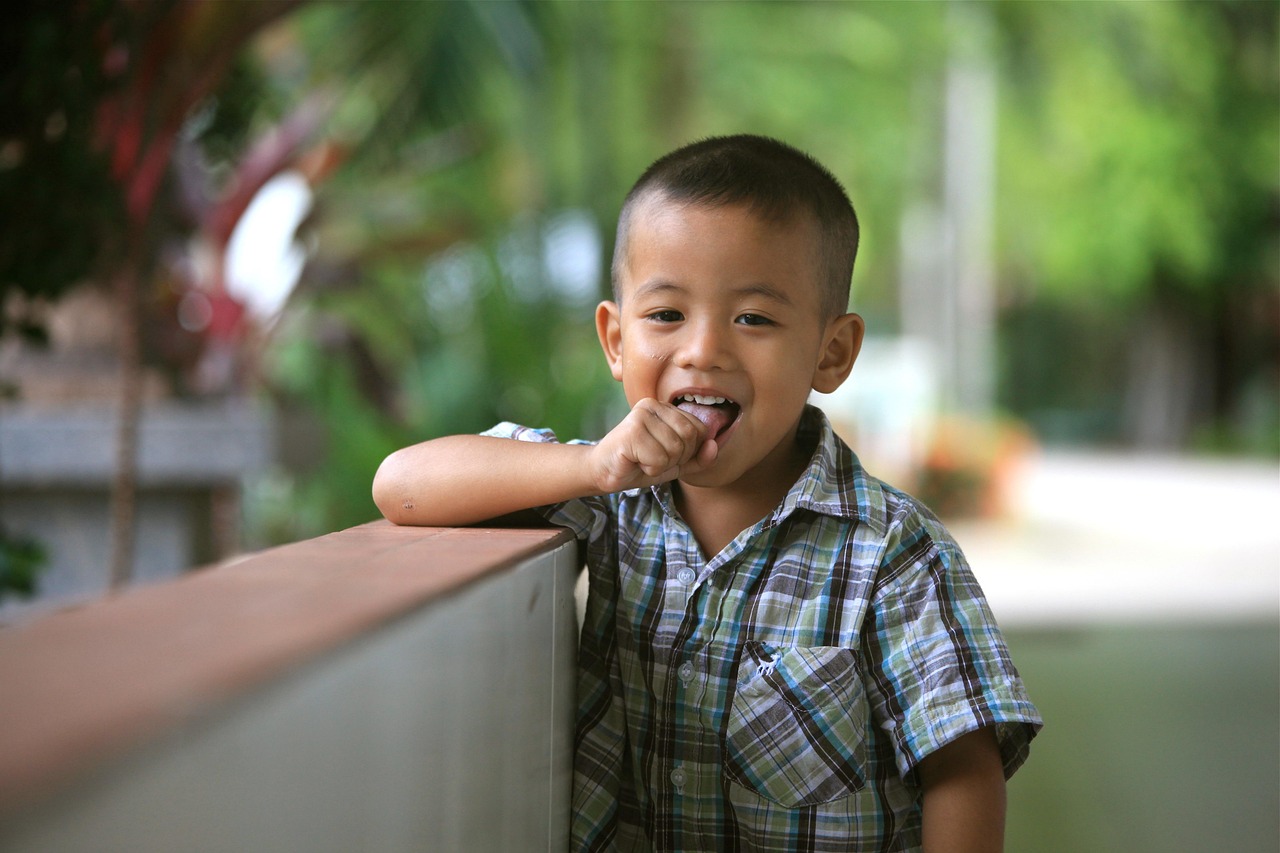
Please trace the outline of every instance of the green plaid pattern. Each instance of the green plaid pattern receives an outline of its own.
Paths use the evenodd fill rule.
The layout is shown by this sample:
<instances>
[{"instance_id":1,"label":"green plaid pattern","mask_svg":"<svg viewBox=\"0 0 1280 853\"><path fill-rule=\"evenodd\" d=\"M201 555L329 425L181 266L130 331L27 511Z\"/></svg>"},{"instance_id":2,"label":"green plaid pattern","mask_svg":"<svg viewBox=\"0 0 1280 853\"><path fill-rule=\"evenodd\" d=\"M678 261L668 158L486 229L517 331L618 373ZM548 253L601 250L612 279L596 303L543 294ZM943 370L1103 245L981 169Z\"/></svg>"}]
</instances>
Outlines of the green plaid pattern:
<instances>
[{"instance_id":1,"label":"green plaid pattern","mask_svg":"<svg viewBox=\"0 0 1280 853\"><path fill-rule=\"evenodd\" d=\"M800 436L817 447L808 468L777 509L708 561L674 508L670 485L572 501L541 510L548 520L571 529L585 543L590 589L580 647L572 845L574 850L671 851L907 851L920 849L920 793L914 769L921 758L968 731L994 725L1008 776L1026 759L1029 743L1042 724L1023 687L985 600L960 551L937 519L915 500L868 475L819 410L806 409ZM521 440L556 441L552 432L502 424L487 433Z\"/></svg>"}]
</instances>

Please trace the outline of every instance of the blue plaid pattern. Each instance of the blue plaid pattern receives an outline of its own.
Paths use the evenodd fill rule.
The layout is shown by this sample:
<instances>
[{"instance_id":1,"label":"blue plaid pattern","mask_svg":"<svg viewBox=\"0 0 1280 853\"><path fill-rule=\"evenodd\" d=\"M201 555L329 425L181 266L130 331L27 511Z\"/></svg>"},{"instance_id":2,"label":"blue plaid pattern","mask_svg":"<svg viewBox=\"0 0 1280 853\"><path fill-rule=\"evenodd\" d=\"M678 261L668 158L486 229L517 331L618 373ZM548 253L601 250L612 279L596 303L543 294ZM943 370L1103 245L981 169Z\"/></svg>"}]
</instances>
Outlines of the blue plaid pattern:
<instances>
[{"instance_id":1,"label":"blue plaid pattern","mask_svg":"<svg viewBox=\"0 0 1280 853\"><path fill-rule=\"evenodd\" d=\"M917 502L868 475L819 410L808 408L801 423L801 438L817 447L808 468L775 511L708 560L675 510L670 485L572 501L540 510L550 522L570 528L585 543L590 589L580 646L573 830L573 850L672 851L907 851L920 849L920 793L914 769L922 757L971 730L994 725L1008 776L1023 762L1042 721L1028 697L981 592L958 548L937 519ZM523 440L556 441L552 432L503 423L486 434Z\"/></svg>"}]
</instances>

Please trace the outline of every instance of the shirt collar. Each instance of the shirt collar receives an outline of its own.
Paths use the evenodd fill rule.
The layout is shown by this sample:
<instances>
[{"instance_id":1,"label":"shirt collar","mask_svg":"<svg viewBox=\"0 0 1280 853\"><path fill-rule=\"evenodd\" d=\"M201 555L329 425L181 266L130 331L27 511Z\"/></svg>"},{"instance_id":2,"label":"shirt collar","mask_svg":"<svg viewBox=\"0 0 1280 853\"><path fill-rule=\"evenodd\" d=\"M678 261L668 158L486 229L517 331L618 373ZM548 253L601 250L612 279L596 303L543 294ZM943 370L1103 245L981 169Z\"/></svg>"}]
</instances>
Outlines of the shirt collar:
<instances>
[{"instance_id":1,"label":"shirt collar","mask_svg":"<svg viewBox=\"0 0 1280 853\"><path fill-rule=\"evenodd\" d=\"M808 466L767 522L776 525L798 509L870 524L876 527L885 527L885 503L880 484L865 471L854 452L836 434L824 412L813 405L806 405L797 434L800 441L814 443L815 448Z\"/></svg>"}]
</instances>

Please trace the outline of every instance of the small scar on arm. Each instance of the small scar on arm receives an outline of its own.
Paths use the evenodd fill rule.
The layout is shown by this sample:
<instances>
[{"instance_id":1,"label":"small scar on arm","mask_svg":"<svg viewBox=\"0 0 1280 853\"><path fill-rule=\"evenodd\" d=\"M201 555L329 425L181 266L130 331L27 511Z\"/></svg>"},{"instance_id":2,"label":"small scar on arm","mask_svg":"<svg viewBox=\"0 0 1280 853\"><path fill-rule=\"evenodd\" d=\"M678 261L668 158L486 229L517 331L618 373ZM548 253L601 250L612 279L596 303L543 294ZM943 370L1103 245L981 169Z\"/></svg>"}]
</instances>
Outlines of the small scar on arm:
<instances>
[{"instance_id":1,"label":"small scar on arm","mask_svg":"<svg viewBox=\"0 0 1280 853\"><path fill-rule=\"evenodd\" d=\"M414 503L412 499L405 499L402 504L402 508L408 510L414 508Z\"/></svg>"}]
</instances>

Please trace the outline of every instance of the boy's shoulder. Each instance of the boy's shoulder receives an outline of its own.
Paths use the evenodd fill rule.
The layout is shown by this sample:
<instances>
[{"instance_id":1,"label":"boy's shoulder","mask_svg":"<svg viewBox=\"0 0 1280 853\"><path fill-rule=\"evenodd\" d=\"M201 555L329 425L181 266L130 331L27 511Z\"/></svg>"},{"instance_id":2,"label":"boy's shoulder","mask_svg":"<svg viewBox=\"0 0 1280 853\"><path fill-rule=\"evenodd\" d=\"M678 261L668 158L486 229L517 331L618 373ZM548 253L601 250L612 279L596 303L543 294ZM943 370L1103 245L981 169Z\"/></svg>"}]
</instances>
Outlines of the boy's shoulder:
<instances>
[{"instance_id":1,"label":"boy's shoulder","mask_svg":"<svg viewBox=\"0 0 1280 853\"><path fill-rule=\"evenodd\" d=\"M920 499L901 489L881 481L881 485L886 498L886 526L887 530L896 532L898 536L918 531L941 547L959 549L952 534L943 521Z\"/></svg>"},{"instance_id":2,"label":"boy's shoulder","mask_svg":"<svg viewBox=\"0 0 1280 853\"><path fill-rule=\"evenodd\" d=\"M862 554L877 565L865 567L875 573L877 586L883 587L896 578L937 562L950 567L968 566L963 552L949 529L923 501L905 490L877 477L864 468L854 451L833 431L831 439L837 464L834 469L839 473L834 477L844 495L843 500L850 510L847 524L856 526Z\"/></svg>"}]
</instances>

